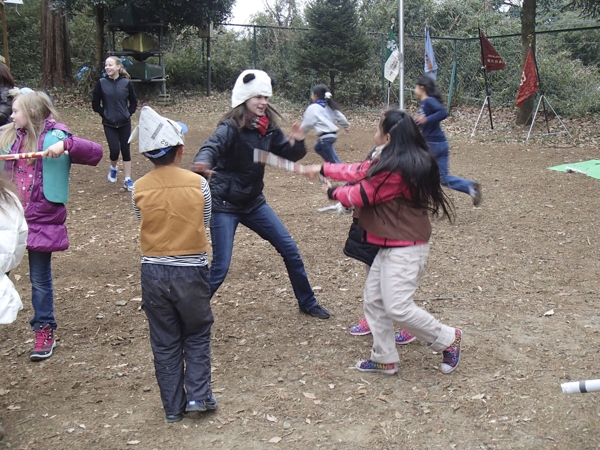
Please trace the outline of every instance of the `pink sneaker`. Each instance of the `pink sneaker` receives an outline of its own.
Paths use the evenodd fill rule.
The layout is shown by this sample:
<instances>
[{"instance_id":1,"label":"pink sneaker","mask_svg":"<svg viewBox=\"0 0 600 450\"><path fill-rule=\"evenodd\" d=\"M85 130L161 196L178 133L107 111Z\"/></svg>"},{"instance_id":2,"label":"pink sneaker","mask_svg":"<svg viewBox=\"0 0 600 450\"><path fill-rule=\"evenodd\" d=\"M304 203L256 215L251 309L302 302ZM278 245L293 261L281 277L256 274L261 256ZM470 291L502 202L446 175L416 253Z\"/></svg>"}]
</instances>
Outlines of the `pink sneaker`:
<instances>
[{"instance_id":1,"label":"pink sneaker","mask_svg":"<svg viewBox=\"0 0 600 450\"><path fill-rule=\"evenodd\" d=\"M395 375L398 371L398 363L393 363L387 364L377 363L371 360L363 360L356 363L356 369L363 372L372 372L381 373L387 375Z\"/></svg>"},{"instance_id":2,"label":"pink sneaker","mask_svg":"<svg viewBox=\"0 0 600 450\"><path fill-rule=\"evenodd\" d=\"M352 326L349 331L351 335L355 335L360 336L370 334L371 332L370 328L367 322L365 317L362 317L359 322L358 325Z\"/></svg>"},{"instance_id":3,"label":"pink sneaker","mask_svg":"<svg viewBox=\"0 0 600 450\"><path fill-rule=\"evenodd\" d=\"M440 367L443 374L448 374L454 371L458 366L460 358L460 350L462 338L462 331L459 329L455 329L455 340L453 344L443 351L443 360Z\"/></svg>"},{"instance_id":4,"label":"pink sneaker","mask_svg":"<svg viewBox=\"0 0 600 450\"><path fill-rule=\"evenodd\" d=\"M37 324L34 330L35 338L35 345L30 354L30 359L33 361L39 361L50 357L55 346L55 341L53 331L48 323L44 324Z\"/></svg>"},{"instance_id":5,"label":"pink sneaker","mask_svg":"<svg viewBox=\"0 0 600 450\"><path fill-rule=\"evenodd\" d=\"M416 338L415 336L402 329L400 333L396 334L395 339L396 344L401 345L405 345L410 343L417 339Z\"/></svg>"}]
</instances>

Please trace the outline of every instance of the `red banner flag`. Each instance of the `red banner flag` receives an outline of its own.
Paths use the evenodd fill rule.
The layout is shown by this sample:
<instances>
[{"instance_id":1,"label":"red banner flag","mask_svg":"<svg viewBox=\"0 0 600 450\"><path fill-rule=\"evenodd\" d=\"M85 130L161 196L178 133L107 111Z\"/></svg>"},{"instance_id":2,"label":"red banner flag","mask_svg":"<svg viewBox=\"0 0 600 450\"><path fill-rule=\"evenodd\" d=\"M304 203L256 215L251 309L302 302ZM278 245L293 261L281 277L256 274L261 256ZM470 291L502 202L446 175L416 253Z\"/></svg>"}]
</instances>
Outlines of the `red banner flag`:
<instances>
[{"instance_id":1,"label":"red banner flag","mask_svg":"<svg viewBox=\"0 0 600 450\"><path fill-rule=\"evenodd\" d=\"M525 100L537 92L539 85L532 49L530 47L521 78L520 85L516 101L516 104L519 108Z\"/></svg>"},{"instance_id":2,"label":"red banner flag","mask_svg":"<svg viewBox=\"0 0 600 450\"><path fill-rule=\"evenodd\" d=\"M481 30L480 33L480 39L482 51L482 64L485 68L488 73L495 70L501 70L505 68L505 62L485 36Z\"/></svg>"}]
</instances>

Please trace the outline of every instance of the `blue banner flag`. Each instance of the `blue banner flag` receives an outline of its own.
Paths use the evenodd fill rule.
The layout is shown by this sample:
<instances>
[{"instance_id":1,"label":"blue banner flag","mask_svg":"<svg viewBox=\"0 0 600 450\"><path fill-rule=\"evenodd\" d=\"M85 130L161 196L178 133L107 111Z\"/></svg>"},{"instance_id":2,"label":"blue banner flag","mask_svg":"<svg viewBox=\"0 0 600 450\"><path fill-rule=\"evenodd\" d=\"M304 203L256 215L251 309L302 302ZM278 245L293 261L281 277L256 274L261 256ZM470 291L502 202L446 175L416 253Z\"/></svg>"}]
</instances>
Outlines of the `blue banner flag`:
<instances>
[{"instance_id":1,"label":"blue banner flag","mask_svg":"<svg viewBox=\"0 0 600 450\"><path fill-rule=\"evenodd\" d=\"M424 72L435 80L436 78L438 66L435 59L431 38L429 32L429 28L425 27L425 42L424 65Z\"/></svg>"}]
</instances>

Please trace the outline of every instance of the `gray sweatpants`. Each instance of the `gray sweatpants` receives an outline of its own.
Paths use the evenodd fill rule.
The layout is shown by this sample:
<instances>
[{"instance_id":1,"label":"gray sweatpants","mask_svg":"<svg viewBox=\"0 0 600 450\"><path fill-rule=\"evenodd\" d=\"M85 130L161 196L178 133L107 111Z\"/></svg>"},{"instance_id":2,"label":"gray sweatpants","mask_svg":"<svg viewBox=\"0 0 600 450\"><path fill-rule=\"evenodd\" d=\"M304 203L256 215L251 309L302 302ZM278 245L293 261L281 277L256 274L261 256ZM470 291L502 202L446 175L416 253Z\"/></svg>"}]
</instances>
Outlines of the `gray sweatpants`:
<instances>
[{"instance_id":1,"label":"gray sweatpants","mask_svg":"<svg viewBox=\"0 0 600 450\"><path fill-rule=\"evenodd\" d=\"M441 323L428 312L414 303L414 294L418 287L420 278L424 273L429 251L429 243L407 247L387 248L380 249L369 271L364 290L364 313L374 338L370 360L384 364L399 362L399 356L396 348L394 324L397 324L421 341L426 343L435 351L442 352L455 341L455 329Z\"/></svg>"},{"instance_id":2,"label":"gray sweatpants","mask_svg":"<svg viewBox=\"0 0 600 450\"><path fill-rule=\"evenodd\" d=\"M149 321L150 340L153 353L155 370L165 414L172 415L183 413L187 402L193 400L200 401L209 399L212 395L211 387L210 334L213 318L210 303L209 270L207 266L182 267L153 264L142 264L141 275L142 297L142 306Z\"/></svg>"}]
</instances>

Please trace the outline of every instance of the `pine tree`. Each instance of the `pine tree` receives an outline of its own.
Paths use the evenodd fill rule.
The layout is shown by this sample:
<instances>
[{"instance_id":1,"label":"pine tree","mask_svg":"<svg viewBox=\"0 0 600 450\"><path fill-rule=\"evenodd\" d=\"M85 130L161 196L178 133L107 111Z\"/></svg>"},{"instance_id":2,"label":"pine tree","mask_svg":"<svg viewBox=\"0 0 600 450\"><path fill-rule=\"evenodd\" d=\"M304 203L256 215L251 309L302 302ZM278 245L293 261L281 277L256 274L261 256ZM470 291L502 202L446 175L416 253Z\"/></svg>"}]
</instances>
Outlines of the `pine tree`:
<instances>
[{"instance_id":1,"label":"pine tree","mask_svg":"<svg viewBox=\"0 0 600 450\"><path fill-rule=\"evenodd\" d=\"M329 76L329 89L334 93L336 85L335 80L337 75L342 73L346 75L364 67L368 59L369 48L367 38L360 25L357 10L357 0L314 0L305 8L305 14L310 30L306 32L300 42L298 53L298 63L301 70L308 68L312 69L320 76Z\"/></svg>"}]
</instances>

